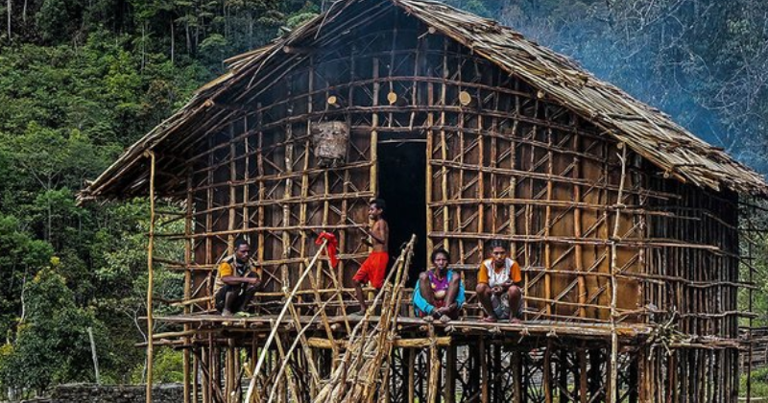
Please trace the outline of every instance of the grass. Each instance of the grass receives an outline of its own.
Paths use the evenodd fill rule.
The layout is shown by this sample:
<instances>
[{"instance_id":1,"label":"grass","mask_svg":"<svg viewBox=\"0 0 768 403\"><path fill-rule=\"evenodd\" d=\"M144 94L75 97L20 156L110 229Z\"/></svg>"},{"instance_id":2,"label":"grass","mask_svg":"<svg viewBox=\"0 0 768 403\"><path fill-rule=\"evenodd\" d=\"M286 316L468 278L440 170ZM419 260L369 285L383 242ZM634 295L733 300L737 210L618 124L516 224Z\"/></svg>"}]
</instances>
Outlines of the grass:
<instances>
[{"instance_id":1,"label":"grass","mask_svg":"<svg viewBox=\"0 0 768 403\"><path fill-rule=\"evenodd\" d=\"M764 368L756 369L752 371L751 388L751 398L768 398L768 367ZM747 387L747 374L742 374L740 381L740 397L746 397Z\"/></svg>"}]
</instances>

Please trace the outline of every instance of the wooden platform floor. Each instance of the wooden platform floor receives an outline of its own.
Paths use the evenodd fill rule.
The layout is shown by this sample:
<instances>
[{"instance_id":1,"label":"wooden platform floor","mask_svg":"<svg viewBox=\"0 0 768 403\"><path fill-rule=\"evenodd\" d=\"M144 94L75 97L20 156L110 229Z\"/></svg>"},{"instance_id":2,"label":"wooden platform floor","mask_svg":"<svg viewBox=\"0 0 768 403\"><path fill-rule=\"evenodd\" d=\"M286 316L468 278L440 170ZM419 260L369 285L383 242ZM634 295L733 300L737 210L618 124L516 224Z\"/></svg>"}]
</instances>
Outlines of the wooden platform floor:
<instances>
[{"instance_id":1,"label":"wooden platform floor","mask_svg":"<svg viewBox=\"0 0 768 403\"><path fill-rule=\"evenodd\" d=\"M485 335L500 334L542 336L554 337L565 336L578 338L601 339L611 337L611 326L607 324L583 323L570 323L547 321L526 321L519 324L512 324L505 321L494 323L481 322L478 317L467 317L444 324L438 321L431 322L438 331L447 335ZM159 316L154 319L159 322L192 325L199 329L248 330L257 333L270 331L277 315L262 315L246 317L235 316L227 317L212 314L197 315ZM644 324L622 324L617 327L617 334L623 339L632 339L650 335L652 327ZM398 330L402 333L426 333L428 323L419 318L409 317L398 317ZM335 316L328 319L336 331L343 332L345 317ZM288 331L296 327L292 318L286 317L281 321ZM363 318L348 315L347 320L352 327ZM299 316L302 327L312 321L313 316ZM324 325L315 317L315 329L321 330ZM379 321L379 316L370 316L369 321L374 323Z\"/></svg>"}]
</instances>

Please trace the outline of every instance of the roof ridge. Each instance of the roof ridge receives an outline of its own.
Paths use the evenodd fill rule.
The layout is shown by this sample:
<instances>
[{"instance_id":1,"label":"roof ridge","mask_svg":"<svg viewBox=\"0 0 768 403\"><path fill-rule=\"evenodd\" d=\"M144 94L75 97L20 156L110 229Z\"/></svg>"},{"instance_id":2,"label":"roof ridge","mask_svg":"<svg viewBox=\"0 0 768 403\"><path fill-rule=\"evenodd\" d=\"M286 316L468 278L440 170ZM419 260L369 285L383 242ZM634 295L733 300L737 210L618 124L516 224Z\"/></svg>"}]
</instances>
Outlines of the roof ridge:
<instances>
[{"instance_id":1,"label":"roof ridge","mask_svg":"<svg viewBox=\"0 0 768 403\"><path fill-rule=\"evenodd\" d=\"M548 97L588 120L618 141L625 143L634 151L657 166L667 176L673 176L679 180L718 191L724 186L737 192L768 196L768 185L760 174L730 156L721 148L715 147L694 135L657 108L640 101L614 85L600 79L579 65L577 61L525 38L521 33L496 21L481 17L433 0L377 0L380 4L388 2L441 33L454 40L540 91L543 97ZM200 88L186 105L128 149L120 158L83 191L83 195L97 195L111 183L110 176L123 174L140 159L142 153L163 141L184 122L207 110L217 102L217 97L226 93L236 84L251 77L248 86L253 83L261 69L270 59L287 53L280 51L285 47L319 34L327 21L333 21L355 4L374 0L340 0L333 3L330 9L267 45L227 59L232 62L233 69Z\"/></svg>"}]
</instances>

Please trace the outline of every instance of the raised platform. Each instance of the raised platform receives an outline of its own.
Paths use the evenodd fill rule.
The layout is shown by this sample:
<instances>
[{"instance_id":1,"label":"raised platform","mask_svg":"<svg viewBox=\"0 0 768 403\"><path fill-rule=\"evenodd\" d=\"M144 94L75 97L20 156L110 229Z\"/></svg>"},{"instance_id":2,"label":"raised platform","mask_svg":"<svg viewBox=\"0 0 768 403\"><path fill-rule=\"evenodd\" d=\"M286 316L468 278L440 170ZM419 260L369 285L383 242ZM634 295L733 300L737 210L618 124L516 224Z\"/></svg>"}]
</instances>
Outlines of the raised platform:
<instances>
[{"instance_id":1,"label":"raised platform","mask_svg":"<svg viewBox=\"0 0 768 403\"><path fill-rule=\"evenodd\" d=\"M485 323L474 317L470 317L452 321L446 324L436 321L431 322L437 332L448 336L477 335L534 336L586 338L591 339L608 339L612 336L610 324L569 323L546 321L528 321L517 324L500 321L496 323ZM156 321L160 322L192 325L198 328L187 331L182 335L191 335L200 330L242 330L254 332L269 332L277 319L277 315L264 315L245 317L234 316L208 315L184 315L155 317ZM616 327L617 334L624 340L642 338L651 334L653 327L643 324L622 324ZM426 333L429 323L420 318L400 317L397 320L399 333L406 334ZM345 321L351 325L357 324L363 317L350 316L344 317L337 316L328 318L328 323L333 326L333 330L342 333L346 331ZM297 327L294 319L285 316L281 323L289 332ZM298 316L299 323L304 326L313 321L313 316ZM313 330L323 330L324 324L314 317L314 324L309 327ZM181 332L157 333L156 338L179 336ZM375 323L381 319L377 316L371 316L368 322Z\"/></svg>"}]
</instances>

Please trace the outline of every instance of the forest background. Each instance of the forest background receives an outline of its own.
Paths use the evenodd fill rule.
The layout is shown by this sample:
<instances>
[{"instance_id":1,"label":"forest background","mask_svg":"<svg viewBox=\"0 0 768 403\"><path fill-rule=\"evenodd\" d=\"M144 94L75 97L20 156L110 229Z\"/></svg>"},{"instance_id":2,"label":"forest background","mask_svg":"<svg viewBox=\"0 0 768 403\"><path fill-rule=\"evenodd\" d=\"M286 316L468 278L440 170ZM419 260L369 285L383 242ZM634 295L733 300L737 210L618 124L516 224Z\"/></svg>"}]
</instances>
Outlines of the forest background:
<instances>
[{"instance_id":1,"label":"forest background","mask_svg":"<svg viewBox=\"0 0 768 403\"><path fill-rule=\"evenodd\" d=\"M0 386L10 397L19 398L45 394L58 383L95 381L88 330L93 329L103 383L139 383L146 377L144 351L133 346L145 340L145 324L138 318L145 312L147 200L78 206L74 198L86 179L93 179L127 147L185 103L197 87L225 71L221 60L261 45L289 31L331 5L328 0L0 0L0 46L0 336ZM535 41L574 58L588 70L671 115L680 124L764 174L768 172L766 124L768 117L768 1L752 0L444 0L451 5L504 22ZM157 382L180 381L180 353L162 349L157 353L154 378ZM763 299L768 285L764 250L756 265L758 272L757 324L768 324L768 306ZM173 301L181 294L181 279L174 273L160 271L156 299Z\"/></svg>"}]
</instances>

